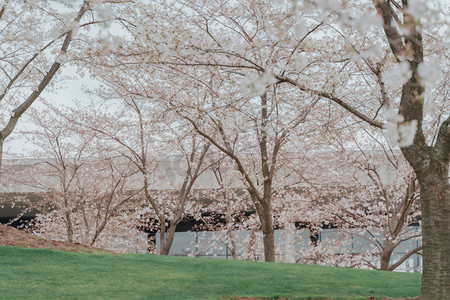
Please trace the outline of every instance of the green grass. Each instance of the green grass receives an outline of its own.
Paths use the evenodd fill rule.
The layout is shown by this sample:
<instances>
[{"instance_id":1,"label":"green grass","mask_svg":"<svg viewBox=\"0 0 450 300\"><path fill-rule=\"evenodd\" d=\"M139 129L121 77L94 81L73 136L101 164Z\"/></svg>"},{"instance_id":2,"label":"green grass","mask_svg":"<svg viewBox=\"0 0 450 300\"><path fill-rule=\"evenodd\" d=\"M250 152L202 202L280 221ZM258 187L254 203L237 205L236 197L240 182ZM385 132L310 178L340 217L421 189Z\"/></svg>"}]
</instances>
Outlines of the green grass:
<instances>
[{"instance_id":1,"label":"green grass","mask_svg":"<svg viewBox=\"0 0 450 300\"><path fill-rule=\"evenodd\" d=\"M40 249L30 249L11 247L0 247L0 299L169 299L230 299L234 296L273 297L287 297L291 299L320 298L345 299L366 299L373 295L377 298L413 297L419 295L421 278L420 274L399 273L291 264L235 261L181 257L167 257L152 255L138 255L82 254Z\"/></svg>"}]
</instances>

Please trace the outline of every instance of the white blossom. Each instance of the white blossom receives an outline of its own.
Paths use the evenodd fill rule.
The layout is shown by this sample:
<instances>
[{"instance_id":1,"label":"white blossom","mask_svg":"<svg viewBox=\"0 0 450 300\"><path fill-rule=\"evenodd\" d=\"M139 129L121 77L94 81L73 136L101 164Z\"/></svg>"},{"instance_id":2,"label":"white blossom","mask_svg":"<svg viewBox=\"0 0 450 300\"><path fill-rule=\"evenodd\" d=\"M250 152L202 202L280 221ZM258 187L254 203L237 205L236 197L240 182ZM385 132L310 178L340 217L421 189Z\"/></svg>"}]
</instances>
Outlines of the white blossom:
<instances>
[{"instance_id":1,"label":"white blossom","mask_svg":"<svg viewBox=\"0 0 450 300\"><path fill-rule=\"evenodd\" d=\"M418 74L424 84L431 87L437 82L440 78L439 66L437 61L431 61L427 63L420 63L418 67Z\"/></svg>"},{"instance_id":2,"label":"white blossom","mask_svg":"<svg viewBox=\"0 0 450 300\"><path fill-rule=\"evenodd\" d=\"M412 120L408 122L397 122L394 120L387 122L386 131L386 135L392 144L397 144L401 147L406 147L411 146L413 142L417 131L417 120Z\"/></svg>"},{"instance_id":3,"label":"white blossom","mask_svg":"<svg viewBox=\"0 0 450 300\"><path fill-rule=\"evenodd\" d=\"M297 38L303 37L303 36L307 34L308 31L306 25L307 24L301 23L294 25L294 33Z\"/></svg>"},{"instance_id":4,"label":"white blossom","mask_svg":"<svg viewBox=\"0 0 450 300\"><path fill-rule=\"evenodd\" d=\"M300 71L305 67L307 66L308 62L306 55L300 54L298 54L293 57L291 61L294 70Z\"/></svg>"},{"instance_id":5,"label":"white blossom","mask_svg":"<svg viewBox=\"0 0 450 300\"><path fill-rule=\"evenodd\" d=\"M338 11L342 8L342 4L340 1L334 0L318 0L318 6L325 11L333 12Z\"/></svg>"},{"instance_id":6,"label":"white blossom","mask_svg":"<svg viewBox=\"0 0 450 300\"><path fill-rule=\"evenodd\" d=\"M411 0L409 1L408 2L408 12L417 20L418 20L423 17L426 13L428 8L426 0Z\"/></svg>"},{"instance_id":7,"label":"white blossom","mask_svg":"<svg viewBox=\"0 0 450 300\"><path fill-rule=\"evenodd\" d=\"M271 74L266 71L262 76L258 74L251 74L245 77L241 86L241 91L248 96L259 96L263 95L266 91L267 86L273 85L277 82L276 78Z\"/></svg>"},{"instance_id":8,"label":"white blossom","mask_svg":"<svg viewBox=\"0 0 450 300\"><path fill-rule=\"evenodd\" d=\"M378 45L374 45L360 52L363 57L367 59L371 59L374 60L379 57L381 57L385 55L385 49L384 49Z\"/></svg>"},{"instance_id":9,"label":"white blossom","mask_svg":"<svg viewBox=\"0 0 450 300\"><path fill-rule=\"evenodd\" d=\"M161 43L156 46L156 48L160 54L161 56L161 57L165 58L169 56L170 56L170 51L169 47L165 44Z\"/></svg>"},{"instance_id":10,"label":"white blossom","mask_svg":"<svg viewBox=\"0 0 450 300\"><path fill-rule=\"evenodd\" d=\"M375 13L365 13L367 14L362 14L353 21L353 23L356 27L358 31L362 33L366 32L370 29L374 27L378 27L378 26L382 25L382 19Z\"/></svg>"},{"instance_id":11,"label":"white blossom","mask_svg":"<svg viewBox=\"0 0 450 300\"><path fill-rule=\"evenodd\" d=\"M403 61L396 65L394 68L387 71L383 74L383 80L392 87L398 87L403 85L411 78L412 74L409 63L407 61Z\"/></svg>"}]
</instances>

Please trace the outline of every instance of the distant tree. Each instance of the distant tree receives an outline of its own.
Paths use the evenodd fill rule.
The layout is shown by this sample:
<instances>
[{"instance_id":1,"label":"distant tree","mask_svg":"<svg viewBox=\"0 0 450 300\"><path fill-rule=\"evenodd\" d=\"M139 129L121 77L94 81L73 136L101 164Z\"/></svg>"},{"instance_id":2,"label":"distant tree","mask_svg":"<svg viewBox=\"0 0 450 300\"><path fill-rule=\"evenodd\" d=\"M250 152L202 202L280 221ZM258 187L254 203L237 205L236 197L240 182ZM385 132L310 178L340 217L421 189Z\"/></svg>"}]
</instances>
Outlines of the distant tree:
<instances>
[{"instance_id":1,"label":"distant tree","mask_svg":"<svg viewBox=\"0 0 450 300\"><path fill-rule=\"evenodd\" d=\"M369 182L365 183L360 179L354 190L348 195L344 195L341 200L337 202L337 206L333 214L341 228L352 228L363 229L364 237L374 246L378 253L373 256L380 260L380 266L378 267L366 261L369 266L375 269L390 271L394 270L412 255L417 254L421 255L422 246L415 246L394 263L390 260L395 249L403 243L421 238L421 233L417 234L410 225L415 224L420 225L420 206L419 191L415 175L402 157L397 157L392 150L390 152L376 153L370 154L363 150L363 158L356 158L352 162L359 170L361 179L366 174Z\"/></svg>"},{"instance_id":2,"label":"distant tree","mask_svg":"<svg viewBox=\"0 0 450 300\"><path fill-rule=\"evenodd\" d=\"M31 141L39 149L34 152L34 160L28 167L17 173L15 181L33 188L42 195L42 202L34 203L33 207L40 210L36 222L35 231L42 235L63 238L70 242L77 242L89 245L96 245L104 231L119 230L124 221L135 208L136 202L131 205L140 191L131 191L127 189L128 183L133 172L129 164L100 151L95 132L81 132L49 109L40 108L39 113L34 113L33 120L35 129L29 132ZM46 121L52 119L51 124ZM111 243L105 247L112 247Z\"/></svg>"},{"instance_id":3,"label":"distant tree","mask_svg":"<svg viewBox=\"0 0 450 300\"><path fill-rule=\"evenodd\" d=\"M139 175L132 186L137 189L142 189L147 209L142 209L142 215L148 216L147 212L157 220L157 224L160 234L160 255L168 255L173 242L177 226L183 219L188 210L192 209L191 193L198 178L209 167L205 162L210 144L182 123L173 120L170 116L148 101L144 101L137 95L131 95L118 87L123 83L119 81L108 81L104 79L105 86L99 93L105 102L96 104L92 103L83 108L73 109L70 113L60 109L59 113L64 116L65 120L77 127L96 134L99 138L103 153L126 160ZM170 160L171 156L179 158L176 173L171 168L168 173L160 172L166 167L173 168L173 165L165 166L166 159ZM105 111L104 105L108 100L115 101L116 108L109 112ZM163 188L160 184L169 185ZM105 84L110 84L109 90ZM182 181L178 180L181 175ZM83 118L78 117L83 114Z\"/></svg>"}]
</instances>

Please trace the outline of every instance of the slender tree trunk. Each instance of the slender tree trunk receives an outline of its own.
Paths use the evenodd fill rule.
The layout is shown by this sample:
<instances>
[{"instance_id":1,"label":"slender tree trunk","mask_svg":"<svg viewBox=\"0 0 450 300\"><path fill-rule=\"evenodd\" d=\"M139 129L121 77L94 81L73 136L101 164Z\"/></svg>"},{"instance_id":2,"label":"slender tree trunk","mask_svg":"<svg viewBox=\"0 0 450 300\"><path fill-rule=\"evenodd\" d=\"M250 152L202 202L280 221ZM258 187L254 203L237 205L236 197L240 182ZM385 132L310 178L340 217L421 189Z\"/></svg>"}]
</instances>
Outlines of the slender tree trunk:
<instances>
[{"instance_id":1,"label":"slender tree trunk","mask_svg":"<svg viewBox=\"0 0 450 300\"><path fill-rule=\"evenodd\" d=\"M246 257L245 258L246 260L250 260L252 255L252 253L255 260L256 260L255 253L255 249L254 249L256 242L256 237L257 239L256 232L259 231L254 228L251 228L250 231L250 235L249 240Z\"/></svg>"},{"instance_id":2,"label":"slender tree trunk","mask_svg":"<svg viewBox=\"0 0 450 300\"><path fill-rule=\"evenodd\" d=\"M267 262L275 262L276 260L275 250L274 235L274 230L272 212L272 207L271 203L263 206L263 212L260 216L262 225L263 238L264 252L264 260Z\"/></svg>"},{"instance_id":3,"label":"slender tree trunk","mask_svg":"<svg viewBox=\"0 0 450 300\"><path fill-rule=\"evenodd\" d=\"M68 242L73 243L73 231L72 220L70 212L66 212L65 214L66 220L66 224L67 238Z\"/></svg>"},{"instance_id":4,"label":"slender tree trunk","mask_svg":"<svg viewBox=\"0 0 450 300\"><path fill-rule=\"evenodd\" d=\"M234 239L230 242L232 242L232 245L230 250L233 260L238 260L239 257L238 257L236 244Z\"/></svg>"},{"instance_id":5,"label":"slender tree trunk","mask_svg":"<svg viewBox=\"0 0 450 300\"><path fill-rule=\"evenodd\" d=\"M231 245L229 248L227 244L227 248L230 250L233 260L238 260L237 247L236 242L236 238L234 233L231 227L229 227L228 227L227 231L227 235L231 243ZM229 211L228 206L227 204L226 211L226 222L228 226L231 226L228 224L233 224L233 221L231 217L231 213ZM226 197L226 194L223 195Z\"/></svg>"},{"instance_id":6,"label":"slender tree trunk","mask_svg":"<svg viewBox=\"0 0 450 300\"><path fill-rule=\"evenodd\" d=\"M71 213L71 208L69 204L68 197L70 197L66 192L63 194L65 214L64 212L66 226L67 240L68 242L73 243L73 223Z\"/></svg>"},{"instance_id":7,"label":"slender tree trunk","mask_svg":"<svg viewBox=\"0 0 450 300\"><path fill-rule=\"evenodd\" d=\"M169 255L170 250L173 243L174 238L176 230L176 225L178 224L171 224L169 228L162 237L161 240L162 241L161 244L160 251L160 255Z\"/></svg>"}]
</instances>

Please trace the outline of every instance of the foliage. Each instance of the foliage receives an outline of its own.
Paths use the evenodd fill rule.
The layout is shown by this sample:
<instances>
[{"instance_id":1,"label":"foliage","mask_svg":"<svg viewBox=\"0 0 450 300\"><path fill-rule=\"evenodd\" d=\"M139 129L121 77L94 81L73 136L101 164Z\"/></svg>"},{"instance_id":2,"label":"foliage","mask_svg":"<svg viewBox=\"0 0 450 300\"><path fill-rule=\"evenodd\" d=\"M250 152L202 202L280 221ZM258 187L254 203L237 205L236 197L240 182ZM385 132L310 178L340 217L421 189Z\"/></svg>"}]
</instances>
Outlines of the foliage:
<instances>
[{"instance_id":1,"label":"foliage","mask_svg":"<svg viewBox=\"0 0 450 300\"><path fill-rule=\"evenodd\" d=\"M295 222L306 222L313 232L323 222L334 222L343 227L358 226L370 233L375 226L384 231L384 241L374 237L385 269L391 269L387 262L393 247L406 237L403 231L416 215L416 187L420 187L420 196L422 213L424 269L423 299L450 298L449 273L450 265L450 186L448 181L450 138L450 118L448 114L448 5L440 1L408 0L338 1L233 1L161 0L114 5L117 1L85 1L76 20L89 10L91 24L103 20L117 20L122 31L109 28L105 37L100 31L79 36L89 47L80 42L71 55L61 54L64 62L70 56L79 66L80 74L86 71L104 85L93 94L104 101L99 110L89 103L84 111L72 111L70 121L103 135L102 146L105 153L126 157L141 173L148 206L159 220L162 244L171 245L171 238L165 238L165 232L174 232L176 224L181 220L190 193L210 146L233 162L237 181L245 188L258 218L251 229L263 231L264 256L267 261L275 261L274 229ZM151 196L151 171L158 165L155 157L178 149L186 159L187 170L176 201L164 201L174 196L167 194L159 202ZM397 180L388 184L380 180L378 163L385 160L393 166ZM356 188L344 186L346 171L360 168L355 172ZM411 168L397 168L397 149L399 149ZM370 157L367 151L390 153L382 159ZM352 163L346 165L331 156L340 154ZM211 210L227 207L227 195L220 205L211 205ZM199 140L206 143L199 156L195 155ZM327 201L338 206L329 206L335 214L328 214L324 208ZM342 185L342 195L329 187L334 184ZM231 226L221 228L233 241ZM354 160L351 153L357 148L363 156ZM364 176L371 180L370 186L357 182ZM225 218L232 219L240 213L225 212ZM112 112L107 106L118 104L120 108ZM70 39L73 27L69 28L66 39ZM366 137L372 137L372 148Z\"/></svg>"}]
</instances>

